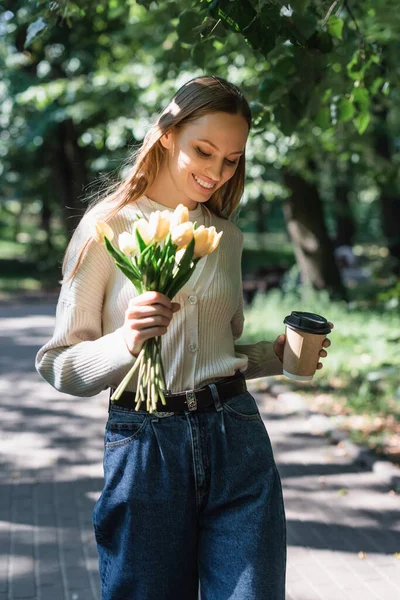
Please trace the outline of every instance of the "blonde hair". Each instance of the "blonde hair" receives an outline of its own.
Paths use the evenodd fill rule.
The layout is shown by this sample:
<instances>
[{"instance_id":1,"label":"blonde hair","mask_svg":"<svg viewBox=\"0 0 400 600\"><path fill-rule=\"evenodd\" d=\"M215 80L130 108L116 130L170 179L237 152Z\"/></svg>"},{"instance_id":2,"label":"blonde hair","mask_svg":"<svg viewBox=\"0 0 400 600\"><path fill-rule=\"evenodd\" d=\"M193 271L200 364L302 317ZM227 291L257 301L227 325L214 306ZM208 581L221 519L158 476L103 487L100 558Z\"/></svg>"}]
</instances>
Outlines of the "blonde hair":
<instances>
[{"instance_id":1,"label":"blonde hair","mask_svg":"<svg viewBox=\"0 0 400 600\"><path fill-rule=\"evenodd\" d=\"M169 130L182 128L185 124L198 119L209 113L222 112L242 115L247 122L250 130L252 118L249 105L240 89L223 78L214 76L199 76L185 83L176 93L171 101L145 135L142 146L126 159L133 166L130 173L123 181L112 184L102 199L93 201L87 210L86 214L97 206L102 209L101 217L103 221L108 222L125 206L134 202L144 195L156 179L167 152L160 142L160 138ZM205 204L215 215L228 219L237 207L243 194L245 179L245 154L241 154L234 176L217 190ZM80 250L74 267L65 281L74 277L93 238L89 236ZM77 233L76 229L65 253L62 272L64 276L70 257L70 249Z\"/></svg>"}]
</instances>

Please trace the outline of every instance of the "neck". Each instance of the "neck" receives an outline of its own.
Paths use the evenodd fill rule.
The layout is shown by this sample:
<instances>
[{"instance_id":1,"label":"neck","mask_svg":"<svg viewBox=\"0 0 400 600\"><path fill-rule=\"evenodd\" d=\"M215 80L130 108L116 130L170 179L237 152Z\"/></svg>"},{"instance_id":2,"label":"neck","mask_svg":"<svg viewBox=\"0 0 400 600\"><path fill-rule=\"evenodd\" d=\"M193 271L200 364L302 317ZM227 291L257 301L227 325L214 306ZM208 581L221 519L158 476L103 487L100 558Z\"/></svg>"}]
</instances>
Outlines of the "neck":
<instances>
[{"instance_id":1,"label":"neck","mask_svg":"<svg viewBox=\"0 0 400 600\"><path fill-rule=\"evenodd\" d=\"M180 204L187 206L188 210L192 211L196 209L199 203L191 199L174 187L170 177L165 177L162 169L153 183L147 190L146 195L149 199L154 201L169 208L174 209Z\"/></svg>"}]
</instances>

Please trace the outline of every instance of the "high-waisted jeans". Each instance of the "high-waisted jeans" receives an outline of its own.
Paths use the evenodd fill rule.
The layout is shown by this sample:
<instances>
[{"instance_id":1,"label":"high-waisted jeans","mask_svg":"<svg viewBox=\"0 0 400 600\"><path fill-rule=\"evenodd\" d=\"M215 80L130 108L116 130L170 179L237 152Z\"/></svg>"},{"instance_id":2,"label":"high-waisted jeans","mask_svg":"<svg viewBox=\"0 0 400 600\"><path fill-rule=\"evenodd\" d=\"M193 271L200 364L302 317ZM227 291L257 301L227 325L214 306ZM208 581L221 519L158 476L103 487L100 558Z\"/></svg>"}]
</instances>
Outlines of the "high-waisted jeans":
<instances>
[{"instance_id":1,"label":"high-waisted jeans","mask_svg":"<svg viewBox=\"0 0 400 600\"><path fill-rule=\"evenodd\" d=\"M269 437L253 396L247 391L221 404L214 390L214 405L200 412L187 412L163 417L119 407L117 401L110 410L105 435L104 472L104 488L93 510L93 522L98 550L103 600L197 600L200 586L201 600L285 600L286 542L286 523L280 478L276 467Z\"/></svg>"}]
</instances>

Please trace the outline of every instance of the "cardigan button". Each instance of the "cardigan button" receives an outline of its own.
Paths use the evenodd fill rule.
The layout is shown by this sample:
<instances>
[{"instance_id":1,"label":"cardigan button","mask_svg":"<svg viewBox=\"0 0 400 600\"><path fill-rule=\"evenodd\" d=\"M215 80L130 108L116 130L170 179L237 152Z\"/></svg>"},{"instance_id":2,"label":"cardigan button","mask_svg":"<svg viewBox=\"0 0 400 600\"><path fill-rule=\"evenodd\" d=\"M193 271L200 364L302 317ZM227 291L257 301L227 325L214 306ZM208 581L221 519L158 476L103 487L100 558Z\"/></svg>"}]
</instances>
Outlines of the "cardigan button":
<instances>
[{"instance_id":1,"label":"cardigan button","mask_svg":"<svg viewBox=\"0 0 400 600\"><path fill-rule=\"evenodd\" d=\"M192 295L193 296L189 296L189 302L190 304L195 305L197 302L197 297Z\"/></svg>"},{"instance_id":2,"label":"cardigan button","mask_svg":"<svg viewBox=\"0 0 400 600\"><path fill-rule=\"evenodd\" d=\"M196 352L197 348L197 344L195 343L190 343L188 346L189 351L194 352Z\"/></svg>"}]
</instances>

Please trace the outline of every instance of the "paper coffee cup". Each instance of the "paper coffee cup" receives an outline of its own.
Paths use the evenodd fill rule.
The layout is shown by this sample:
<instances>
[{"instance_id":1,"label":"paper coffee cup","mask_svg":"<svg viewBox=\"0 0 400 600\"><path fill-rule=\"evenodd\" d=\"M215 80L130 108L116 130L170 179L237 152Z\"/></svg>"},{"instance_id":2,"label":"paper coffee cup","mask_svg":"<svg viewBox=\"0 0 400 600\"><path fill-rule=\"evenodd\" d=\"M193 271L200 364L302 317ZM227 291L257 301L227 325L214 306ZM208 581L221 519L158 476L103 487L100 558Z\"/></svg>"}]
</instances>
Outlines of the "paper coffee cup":
<instances>
[{"instance_id":1,"label":"paper coffee cup","mask_svg":"<svg viewBox=\"0 0 400 600\"><path fill-rule=\"evenodd\" d=\"M319 352L323 347L323 343L327 335L331 330L327 319L317 314L305 312L293 311L290 315L285 318L284 323L286 326L286 341L284 349L283 366L283 374L292 379L299 381L308 381L312 379L315 373L319 359Z\"/></svg>"}]
</instances>

